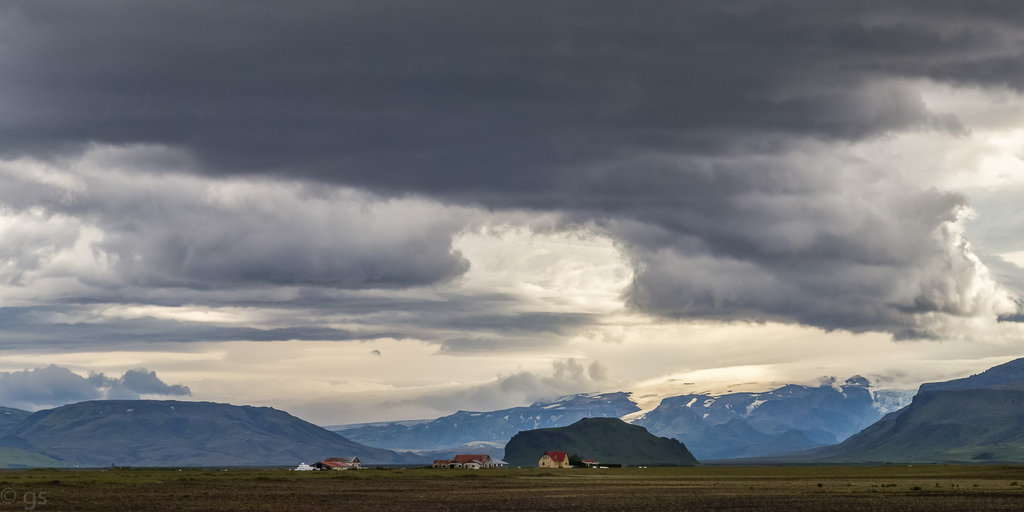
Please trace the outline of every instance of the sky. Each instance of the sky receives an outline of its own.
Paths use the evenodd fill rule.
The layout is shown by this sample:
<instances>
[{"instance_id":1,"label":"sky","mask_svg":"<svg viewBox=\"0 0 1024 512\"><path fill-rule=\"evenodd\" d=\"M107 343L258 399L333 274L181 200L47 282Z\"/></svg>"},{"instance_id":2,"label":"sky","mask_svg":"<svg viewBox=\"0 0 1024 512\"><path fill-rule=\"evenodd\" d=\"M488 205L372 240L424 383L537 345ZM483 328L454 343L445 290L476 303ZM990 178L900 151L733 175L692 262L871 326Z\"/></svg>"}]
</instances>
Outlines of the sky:
<instances>
[{"instance_id":1,"label":"sky","mask_svg":"<svg viewBox=\"0 0 1024 512\"><path fill-rule=\"evenodd\" d=\"M0 4L0 403L32 410L93 398L168 398L276 406L320 425L435 417L459 410L494 410L573 393L626 390L650 408L663 396L701 391L764 390L787 382L809 385L863 374L875 388L913 389L922 382L961 377L1021 356L1024 348L1024 5L1015 1L532 1L440 0L175 2L10 0Z\"/></svg>"}]
</instances>

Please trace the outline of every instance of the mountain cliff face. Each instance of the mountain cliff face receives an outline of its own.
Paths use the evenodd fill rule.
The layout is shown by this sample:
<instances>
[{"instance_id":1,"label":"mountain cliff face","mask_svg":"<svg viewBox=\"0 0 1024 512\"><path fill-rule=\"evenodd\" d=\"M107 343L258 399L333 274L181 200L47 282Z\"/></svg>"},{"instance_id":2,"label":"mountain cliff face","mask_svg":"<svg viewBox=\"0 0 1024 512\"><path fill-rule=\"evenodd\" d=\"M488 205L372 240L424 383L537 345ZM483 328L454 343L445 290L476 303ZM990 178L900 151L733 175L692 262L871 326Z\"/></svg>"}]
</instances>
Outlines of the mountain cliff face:
<instances>
[{"instance_id":1,"label":"mountain cliff face","mask_svg":"<svg viewBox=\"0 0 1024 512\"><path fill-rule=\"evenodd\" d=\"M302 461L311 462L332 456L358 456L364 464L422 462L417 457L362 445L283 412L269 407L238 406L206 402L142 400L106 400L82 402L33 413L0 440L0 445L42 454L69 464L89 467L117 465L146 466L209 466L294 465Z\"/></svg>"},{"instance_id":2,"label":"mountain cliff face","mask_svg":"<svg viewBox=\"0 0 1024 512\"><path fill-rule=\"evenodd\" d=\"M345 437L367 445L404 450L412 449L427 450L445 449L473 442L498 442L503 444L520 431L540 428L565 426L587 417L620 417L639 410L636 404L629 399L628 393L617 393L572 395L550 402L538 402L528 406L485 412L462 411L427 422L409 425L397 423L346 428L339 428L334 431Z\"/></svg>"},{"instance_id":3,"label":"mountain cliff face","mask_svg":"<svg viewBox=\"0 0 1024 512\"><path fill-rule=\"evenodd\" d=\"M524 431L515 435L506 446L504 460L512 466L536 466L544 451L563 451L570 455L575 454L584 459L596 460L602 463L614 463L626 465L649 465L682 466L696 465L697 461L683 443L667 438L654 436L642 427L628 424L616 418L586 418L566 427L550 428Z\"/></svg>"},{"instance_id":4,"label":"mountain cliff face","mask_svg":"<svg viewBox=\"0 0 1024 512\"><path fill-rule=\"evenodd\" d=\"M645 427L655 435L671 437L684 442L698 459L722 459L755 456L786 452L833 444L857 432L883 416L862 379L852 377L845 385L838 387L827 386L813 387L789 385L764 393L734 393L722 395L690 394L664 399L658 407L633 422Z\"/></svg>"},{"instance_id":5,"label":"mountain cliff face","mask_svg":"<svg viewBox=\"0 0 1024 512\"><path fill-rule=\"evenodd\" d=\"M878 421L839 444L770 457L760 458L760 462L795 463L970 463L974 462L1020 464L1024 462L1024 359L1017 359L969 377L943 382L923 384L910 405L886 415Z\"/></svg>"},{"instance_id":6,"label":"mountain cliff face","mask_svg":"<svg viewBox=\"0 0 1024 512\"><path fill-rule=\"evenodd\" d=\"M964 378L942 382L922 384L919 389L919 393L952 389L974 389L1014 383L1024 382L1024 357L993 367L981 373Z\"/></svg>"},{"instance_id":7,"label":"mountain cliff face","mask_svg":"<svg viewBox=\"0 0 1024 512\"><path fill-rule=\"evenodd\" d=\"M987 462L1024 463L1024 382L983 388L943 389L919 393L907 408L889 415L838 445L815 450L794 456L806 462L887 462L952 463Z\"/></svg>"}]
</instances>

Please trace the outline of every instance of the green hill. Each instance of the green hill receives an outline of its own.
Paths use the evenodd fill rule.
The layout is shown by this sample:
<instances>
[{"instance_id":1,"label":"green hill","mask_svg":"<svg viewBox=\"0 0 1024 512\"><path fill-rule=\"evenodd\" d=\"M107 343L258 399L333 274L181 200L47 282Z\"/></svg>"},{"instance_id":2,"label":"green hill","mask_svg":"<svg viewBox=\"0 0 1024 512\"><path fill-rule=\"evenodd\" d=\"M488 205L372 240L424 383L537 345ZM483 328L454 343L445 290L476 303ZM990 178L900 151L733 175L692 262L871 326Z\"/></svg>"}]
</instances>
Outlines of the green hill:
<instances>
[{"instance_id":1,"label":"green hill","mask_svg":"<svg viewBox=\"0 0 1024 512\"><path fill-rule=\"evenodd\" d=\"M584 418L569 426L522 431L515 435L506 446L504 460L512 466L536 466L539 459L545 451L553 450L576 454L585 459L593 459L605 463L615 463L625 465L641 465L684 466L696 465L697 461L683 444L673 439L654 436L642 427L626 423L616 418Z\"/></svg>"},{"instance_id":2,"label":"green hill","mask_svg":"<svg viewBox=\"0 0 1024 512\"><path fill-rule=\"evenodd\" d=\"M1024 463L1024 384L1010 384L985 388L969 389L951 389L921 393L903 410L892 413L840 444L799 454L799 458L807 462L891 462L948 463L987 462Z\"/></svg>"},{"instance_id":3,"label":"green hill","mask_svg":"<svg viewBox=\"0 0 1024 512\"><path fill-rule=\"evenodd\" d=\"M27 468L45 467L50 468L58 468L69 467L68 463L40 454L18 448L8 447L0 447L0 468L8 469Z\"/></svg>"}]
</instances>

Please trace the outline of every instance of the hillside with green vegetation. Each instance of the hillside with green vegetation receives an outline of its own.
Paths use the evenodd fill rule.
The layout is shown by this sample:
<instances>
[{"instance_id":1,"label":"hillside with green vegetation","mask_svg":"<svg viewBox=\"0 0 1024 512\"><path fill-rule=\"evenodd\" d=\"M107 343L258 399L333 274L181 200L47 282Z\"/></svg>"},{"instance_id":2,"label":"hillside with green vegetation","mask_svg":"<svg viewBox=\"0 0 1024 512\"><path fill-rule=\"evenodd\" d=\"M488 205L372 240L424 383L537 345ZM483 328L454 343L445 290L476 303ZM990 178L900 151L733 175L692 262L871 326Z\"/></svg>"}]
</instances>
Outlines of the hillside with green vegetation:
<instances>
[{"instance_id":1,"label":"hillside with green vegetation","mask_svg":"<svg viewBox=\"0 0 1024 512\"><path fill-rule=\"evenodd\" d=\"M364 464L421 463L426 461L420 457L362 445L276 409L202 402L146 400L101 400L76 403L32 414L0 440L1 446L37 453L73 466L91 467L128 466L235 466L296 465L301 462L313 462L332 456L359 457ZM54 464L44 460L32 466L49 466Z\"/></svg>"},{"instance_id":2,"label":"hillside with green vegetation","mask_svg":"<svg viewBox=\"0 0 1024 512\"><path fill-rule=\"evenodd\" d=\"M37 453L18 448L10 447L0 447L0 468L6 469L29 468L37 468L41 467L52 468L60 468L69 467L68 463Z\"/></svg>"},{"instance_id":3,"label":"hillside with green vegetation","mask_svg":"<svg viewBox=\"0 0 1024 512\"><path fill-rule=\"evenodd\" d=\"M655 436L642 427L626 423L616 418L584 418L571 425L564 427L539 429L520 432L512 438L506 446L504 460L512 466L536 466L539 458L547 451L562 451L604 463L628 465L669 466L687 466L696 465L697 461L684 444L673 439Z\"/></svg>"},{"instance_id":4,"label":"hillside with green vegetation","mask_svg":"<svg viewBox=\"0 0 1024 512\"><path fill-rule=\"evenodd\" d=\"M952 389L922 393L916 396L911 405L901 411L890 414L839 445L806 452L807 462L902 462L939 463L987 462L1024 463L1024 384L1012 384L987 388L967 389Z\"/></svg>"}]
</instances>

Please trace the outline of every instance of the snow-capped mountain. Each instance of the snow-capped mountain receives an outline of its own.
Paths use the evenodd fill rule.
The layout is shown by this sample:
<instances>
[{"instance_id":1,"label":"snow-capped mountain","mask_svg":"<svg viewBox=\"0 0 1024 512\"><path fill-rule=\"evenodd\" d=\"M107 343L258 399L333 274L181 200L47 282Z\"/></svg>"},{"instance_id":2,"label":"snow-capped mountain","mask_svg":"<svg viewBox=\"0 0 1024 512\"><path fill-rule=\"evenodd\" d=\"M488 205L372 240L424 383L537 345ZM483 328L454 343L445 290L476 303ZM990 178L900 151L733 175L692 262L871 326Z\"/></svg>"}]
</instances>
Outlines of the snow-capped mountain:
<instances>
[{"instance_id":1,"label":"snow-capped mountain","mask_svg":"<svg viewBox=\"0 0 1024 512\"><path fill-rule=\"evenodd\" d=\"M628 398L630 394L623 392L601 394L593 393L568 396L548 402L537 402L527 406L487 412L460 411L428 422L409 425L398 422L385 425L336 427L334 431L350 439L373 446L403 446L411 450L429 450L460 446L473 442L499 442L503 444L520 431L541 428L566 426L586 417L620 417L639 410L638 406Z\"/></svg>"},{"instance_id":2,"label":"snow-capped mountain","mask_svg":"<svg viewBox=\"0 0 1024 512\"><path fill-rule=\"evenodd\" d=\"M901 409L909 405L916 393L914 390L894 389L885 389L881 390L873 390L872 393L875 408L884 415Z\"/></svg>"},{"instance_id":3,"label":"snow-capped mountain","mask_svg":"<svg viewBox=\"0 0 1024 512\"><path fill-rule=\"evenodd\" d=\"M519 431L570 425L584 417L616 417L646 428L655 435L674 438L685 443L699 459L717 459L758 456L822 446L839 442L881 418L884 413L901 408L908 403L914 392L901 390L869 390L867 379L855 375L839 386L827 385L816 387L789 385L761 393L689 394L664 398L657 408L643 413L627 392L574 395L521 407L485 412L462 411L433 420L336 426L330 429L350 439L371 446L400 450L456 450L474 442L505 443Z\"/></svg>"},{"instance_id":4,"label":"snow-capped mountain","mask_svg":"<svg viewBox=\"0 0 1024 512\"><path fill-rule=\"evenodd\" d=\"M787 385L764 393L694 394L682 395L664 399L657 408L635 419L634 423L643 426L656 435L675 438L685 443L698 459L719 459L757 456L798 450L837 443L881 418L883 408L888 408L899 402L901 395L894 393L875 393L885 401L880 408L869 391L867 379L855 375L840 386L825 385L817 387Z\"/></svg>"}]
</instances>

